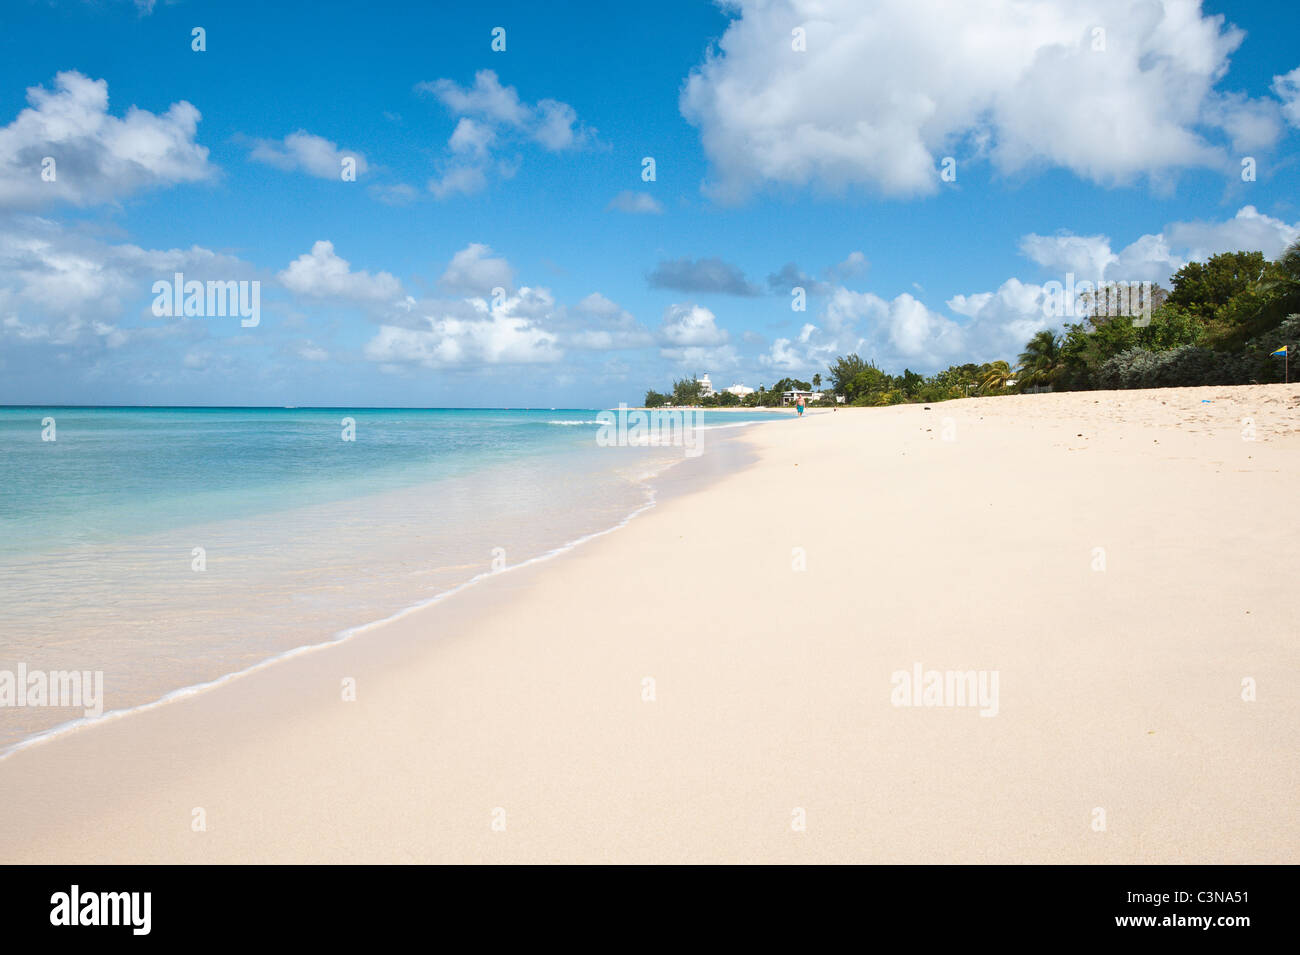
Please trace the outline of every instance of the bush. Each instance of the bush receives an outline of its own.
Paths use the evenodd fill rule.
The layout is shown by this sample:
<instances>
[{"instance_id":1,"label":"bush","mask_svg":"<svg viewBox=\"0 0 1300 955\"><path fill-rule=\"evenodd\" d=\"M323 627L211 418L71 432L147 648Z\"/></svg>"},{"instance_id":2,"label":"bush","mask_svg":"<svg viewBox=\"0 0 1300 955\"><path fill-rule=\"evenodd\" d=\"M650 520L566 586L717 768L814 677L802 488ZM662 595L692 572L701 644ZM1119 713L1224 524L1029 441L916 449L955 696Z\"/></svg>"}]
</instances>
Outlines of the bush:
<instances>
[{"instance_id":1,"label":"bush","mask_svg":"<svg viewBox=\"0 0 1300 955\"><path fill-rule=\"evenodd\" d=\"M1130 348L1105 361L1099 368L1096 377L1100 389L1122 389L1282 382L1284 374L1284 360L1270 357L1269 353L1286 344L1294 354L1300 341L1300 315L1292 315L1275 329L1247 342L1242 352L1225 353L1191 345L1155 352L1140 348Z\"/></svg>"}]
</instances>

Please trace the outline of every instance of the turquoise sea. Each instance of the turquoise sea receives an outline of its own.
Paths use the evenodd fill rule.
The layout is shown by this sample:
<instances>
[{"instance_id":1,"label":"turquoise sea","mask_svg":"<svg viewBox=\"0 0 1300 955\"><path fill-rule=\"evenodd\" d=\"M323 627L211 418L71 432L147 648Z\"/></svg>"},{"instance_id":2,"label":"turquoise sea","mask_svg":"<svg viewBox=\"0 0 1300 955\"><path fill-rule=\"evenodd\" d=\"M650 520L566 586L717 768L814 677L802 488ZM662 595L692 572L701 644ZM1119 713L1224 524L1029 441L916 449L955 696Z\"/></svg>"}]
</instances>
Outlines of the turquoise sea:
<instances>
[{"instance_id":1,"label":"turquoise sea","mask_svg":"<svg viewBox=\"0 0 1300 955\"><path fill-rule=\"evenodd\" d=\"M656 477L685 458L680 446L599 447L597 410L158 408L0 407L0 668L102 670L107 710L128 709L241 670L298 647L324 642L433 598L476 577L554 552L621 523L652 502ZM64 708L0 708L0 750L81 716ZM702 412L704 450L755 422L773 420L770 413Z\"/></svg>"}]
</instances>

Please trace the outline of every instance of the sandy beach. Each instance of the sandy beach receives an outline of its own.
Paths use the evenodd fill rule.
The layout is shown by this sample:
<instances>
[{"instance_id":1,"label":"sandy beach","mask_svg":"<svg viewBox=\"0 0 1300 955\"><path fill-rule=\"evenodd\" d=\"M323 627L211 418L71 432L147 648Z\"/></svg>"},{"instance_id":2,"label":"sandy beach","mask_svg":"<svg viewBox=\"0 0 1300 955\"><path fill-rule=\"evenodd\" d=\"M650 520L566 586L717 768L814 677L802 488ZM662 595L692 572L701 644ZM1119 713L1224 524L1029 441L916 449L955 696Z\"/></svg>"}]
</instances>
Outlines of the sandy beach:
<instances>
[{"instance_id":1,"label":"sandy beach","mask_svg":"<svg viewBox=\"0 0 1300 955\"><path fill-rule=\"evenodd\" d=\"M345 642L279 662L208 691L34 744L0 762L0 857L10 863L505 862L1295 863L1300 860L1295 733L1300 723L1300 653L1293 598L1300 548L1293 509L1300 472L1300 385L1030 395L818 413L742 429L752 461L674 495L622 527L558 558L509 572ZM995 675L996 698L979 705L899 705L899 674L918 670Z\"/></svg>"}]
</instances>

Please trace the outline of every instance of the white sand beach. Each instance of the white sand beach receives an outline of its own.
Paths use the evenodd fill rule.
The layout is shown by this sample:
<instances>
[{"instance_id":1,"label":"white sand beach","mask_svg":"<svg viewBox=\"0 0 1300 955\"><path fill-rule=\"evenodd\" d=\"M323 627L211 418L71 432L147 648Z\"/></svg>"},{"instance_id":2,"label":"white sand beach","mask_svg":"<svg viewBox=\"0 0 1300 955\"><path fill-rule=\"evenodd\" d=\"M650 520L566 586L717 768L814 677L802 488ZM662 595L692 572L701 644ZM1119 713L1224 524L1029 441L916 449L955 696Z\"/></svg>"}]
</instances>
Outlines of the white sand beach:
<instances>
[{"instance_id":1,"label":"white sand beach","mask_svg":"<svg viewBox=\"0 0 1300 955\"><path fill-rule=\"evenodd\" d=\"M741 429L755 461L695 490L669 497L625 526L555 559L496 576L451 598L341 643L279 662L205 692L40 742L0 760L0 857L9 862L705 862L1298 863L1300 652L1293 595L1300 548L1294 506L1300 475L1300 385L1031 395L828 412ZM894 674L916 669L996 674L996 707L898 706ZM343 680L355 679L356 702L343 701Z\"/></svg>"}]
</instances>

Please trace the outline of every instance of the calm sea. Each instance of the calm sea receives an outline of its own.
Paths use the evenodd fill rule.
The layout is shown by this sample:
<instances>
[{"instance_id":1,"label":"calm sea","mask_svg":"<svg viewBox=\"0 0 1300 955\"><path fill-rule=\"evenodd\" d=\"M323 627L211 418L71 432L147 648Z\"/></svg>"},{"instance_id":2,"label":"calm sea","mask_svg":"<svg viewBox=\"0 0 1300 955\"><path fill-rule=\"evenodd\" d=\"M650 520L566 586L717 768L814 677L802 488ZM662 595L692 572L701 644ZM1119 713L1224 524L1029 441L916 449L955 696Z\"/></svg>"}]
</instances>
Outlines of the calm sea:
<instances>
[{"instance_id":1,"label":"calm sea","mask_svg":"<svg viewBox=\"0 0 1300 955\"><path fill-rule=\"evenodd\" d=\"M128 709L215 679L302 646L322 643L446 592L482 574L547 554L621 523L652 501L654 477L684 456L674 447L597 447L597 411L586 409L525 410L163 409L0 407L0 669L103 671L105 711ZM79 710L0 707L0 750L81 716ZM737 426L771 418L770 414L704 413L705 447Z\"/></svg>"}]
</instances>

